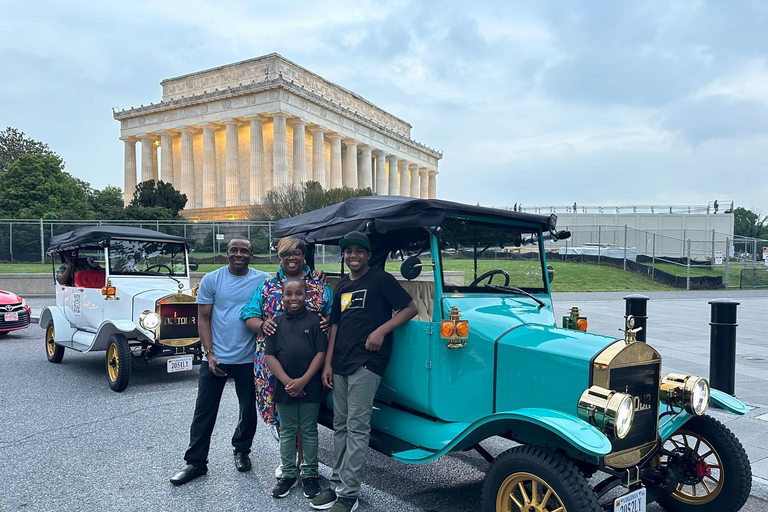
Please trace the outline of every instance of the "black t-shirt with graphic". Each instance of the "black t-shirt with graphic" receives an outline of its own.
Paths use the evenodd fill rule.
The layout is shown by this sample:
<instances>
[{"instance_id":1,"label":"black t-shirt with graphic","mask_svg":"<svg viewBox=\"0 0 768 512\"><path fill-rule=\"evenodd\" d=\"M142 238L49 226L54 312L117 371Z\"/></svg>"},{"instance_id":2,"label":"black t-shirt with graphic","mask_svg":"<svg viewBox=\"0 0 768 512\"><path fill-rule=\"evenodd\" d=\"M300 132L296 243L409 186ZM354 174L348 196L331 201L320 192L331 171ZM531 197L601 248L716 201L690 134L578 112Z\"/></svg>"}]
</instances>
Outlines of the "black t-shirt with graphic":
<instances>
[{"instance_id":1,"label":"black t-shirt with graphic","mask_svg":"<svg viewBox=\"0 0 768 512\"><path fill-rule=\"evenodd\" d=\"M376 352L369 351L364 347L369 334L392 318L392 313L405 307L413 300L392 275L378 268L371 267L363 276L356 280L351 280L348 275L344 276L335 287L330 324L338 324L332 362L334 375L349 376L362 366L383 377L391 354L392 344L392 332L386 336L380 350Z\"/></svg>"},{"instance_id":2,"label":"black t-shirt with graphic","mask_svg":"<svg viewBox=\"0 0 768 512\"><path fill-rule=\"evenodd\" d=\"M304 310L294 314L287 311L275 318L277 329L275 334L265 338L265 355L271 355L277 358L286 374L293 379L301 378L306 372L316 354L327 350L327 337L320 327L320 320L317 314ZM284 384L275 377L274 382L274 402L279 403L318 403L322 401L321 369L313 376L304 388L306 395L302 397L291 397L285 390Z\"/></svg>"}]
</instances>

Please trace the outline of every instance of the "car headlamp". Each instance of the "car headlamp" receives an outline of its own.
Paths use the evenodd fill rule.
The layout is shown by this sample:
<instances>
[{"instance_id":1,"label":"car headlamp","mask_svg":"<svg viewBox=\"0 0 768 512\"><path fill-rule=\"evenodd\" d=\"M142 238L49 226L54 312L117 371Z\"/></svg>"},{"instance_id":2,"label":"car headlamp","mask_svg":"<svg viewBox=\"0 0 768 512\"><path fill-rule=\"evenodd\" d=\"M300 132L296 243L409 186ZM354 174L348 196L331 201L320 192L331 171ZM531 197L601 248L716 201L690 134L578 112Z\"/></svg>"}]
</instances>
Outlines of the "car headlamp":
<instances>
[{"instance_id":1,"label":"car headlamp","mask_svg":"<svg viewBox=\"0 0 768 512\"><path fill-rule=\"evenodd\" d=\"M701 377L671 373L662 379L660 387L660 400L669 404L684 408L689 413L695 416L699 416L704 414L708 408L710 395L709 384L707 380Z\"/></svg>"},{"instance_id":2,"label":"car headlamp","mask_svg":"<svg viewBox=\"0 0 768 512\"><path fill-rule=\"evenodd\" d=\"M626 437L630 430L634 419L634 403L631 395L606 389L599 386L592 386L583 393L579 399L577 411L580 418L601 429L607 434L619 439Z\"/></svg>"},{"instance_id":3,"label":"car headlamp","mask_svg":"<svg viewBox=\"0 0 768 512\"><path fill-rule=\"evenodd\" d=\"M139 322L142 328L152 331L156 329L160 325L161 321L160 317L157 313L147 310L141 314L139 318Z\"/></svg>"}]
</instances>

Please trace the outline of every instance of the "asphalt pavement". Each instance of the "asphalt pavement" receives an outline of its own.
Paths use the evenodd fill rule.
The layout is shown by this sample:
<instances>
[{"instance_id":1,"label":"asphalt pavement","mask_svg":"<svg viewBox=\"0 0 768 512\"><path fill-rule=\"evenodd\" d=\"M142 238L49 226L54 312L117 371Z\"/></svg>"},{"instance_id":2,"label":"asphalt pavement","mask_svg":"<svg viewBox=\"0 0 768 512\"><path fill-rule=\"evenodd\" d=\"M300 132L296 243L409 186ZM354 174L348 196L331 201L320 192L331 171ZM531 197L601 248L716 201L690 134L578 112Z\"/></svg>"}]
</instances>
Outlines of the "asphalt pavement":
<instances>
[{"instance_id":1,"label":"asphalt pavement","mask_svg":"<svg viewBox=\"0 0 768 512\"><path fill-rule=\"evenodd\" d=\"M183 511L204 509L262 511L311 510L298 488L283 500L270 498L278 456L278 445L260 423L251 456L255 469L243 474L235 471L230 441L239 414L233 384L227 384L212 442L208 474L184 486L174 488L167 479L182 467L196 394L197 372L166 373L165 364L133 372L130 385L124 393L112 393L107 384L103 353L81 354L67 351L59 366L46 362L42 329L35 325L0 339L0 428L4 435L0 440L0 479L4 484L0 499L0 510L50 511L143 510ZM768 341L761 326L768 304L768 292L695 292L651 293L648 308L648 341L663 354L663 372L674 371L709 376L709 299L728 296L740 301L737 334L736 395L752 408L743 418L716 409L709 412L732 429L749 453L754 475L753 492L743 511L768 511L768 448L764 442L768 431ZM432 463L416 466L401 464L370 450L366 465L359 511L423 511L456 512L478 508L483 478L489 464L473 451L444 457ZM554 297L558 318L577 303L589 320L589 331L620 336L618 329L623 326L624 294L559 294ZM324 486L330 473L332 447L330 430L320 427L320 468ZM495 438L484 442L484 447L495 456L512 446L510 442ZM54 299L30 299L34 316ZM658 512L662 508L650 504L648 512Z\"/></svg>"}]
</instances>

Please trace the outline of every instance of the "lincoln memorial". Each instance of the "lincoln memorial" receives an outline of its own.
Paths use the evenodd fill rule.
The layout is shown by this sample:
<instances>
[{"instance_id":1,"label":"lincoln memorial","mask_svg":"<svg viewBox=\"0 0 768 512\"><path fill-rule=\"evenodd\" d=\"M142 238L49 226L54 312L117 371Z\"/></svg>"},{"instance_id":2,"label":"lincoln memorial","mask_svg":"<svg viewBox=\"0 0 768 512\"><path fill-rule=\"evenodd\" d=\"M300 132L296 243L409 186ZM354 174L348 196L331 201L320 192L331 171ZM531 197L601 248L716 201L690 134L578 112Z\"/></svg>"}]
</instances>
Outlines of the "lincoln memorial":
<instances>
[{"instance_id":1,"label":"lincoln memorial","mask_svg":"<svg viewBox=\"0 0 768 512\"><path fill-rule=\"evenodd\" d=\"M187 208L182 212L187 218L208 219L243 218L253 204L260 204L268 191L308 181L317 181L325 188L371 188L376 194L431 198L437 197L438 163L443 153L411 139L411 125L374 105L365 99L273 53L269 55L161 81L162 101L112 113L120 123L121 139L124 143L124 188L126 205L132 198L138 181L157 180L169 182L188 197ZM140 158L137 154L137 141L140 145Z\"/></svg>"}]
</instances>

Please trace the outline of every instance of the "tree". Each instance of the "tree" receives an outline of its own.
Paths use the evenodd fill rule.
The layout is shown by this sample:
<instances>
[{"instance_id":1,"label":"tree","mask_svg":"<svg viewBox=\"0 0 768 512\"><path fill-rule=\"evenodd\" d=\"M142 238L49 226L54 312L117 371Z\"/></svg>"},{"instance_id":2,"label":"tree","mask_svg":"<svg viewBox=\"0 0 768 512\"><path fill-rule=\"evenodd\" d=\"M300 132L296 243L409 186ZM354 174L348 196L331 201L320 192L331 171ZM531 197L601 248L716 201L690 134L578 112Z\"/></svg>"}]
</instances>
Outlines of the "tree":
<instances>
[{"instance_id":1,"label":"tree","mask_svg":"<svg viewBox=\"0 0 768 512\"><path fill-rule=\"evenodd\" d=\"M125 217L123 195L122 191L119 187L111 186L107 186L102 190L96 190L88 188L88 200L89 208L93 217L97 219L102 219L117 220Z\"/></svg>"},{"instance_id":2,"label":"tree","mask_svg":"<svg viewBox=\"0 0 768 512\"><path fill-rule=\"evenodd\" d=\"M262 205L255 205L251 210L250 218L257 220L277 220L294 216L341 202L352 197L369 196L374 194L370 188L360 189L354 189L346 187L324 190L319 182L311 181L298 186L290 185L277 190L274 189L268 192Z\"/></svg>"},{"instance_id":3,"label":"tree","mask_svg":"<svg viewBox=\"0 0 768 512\"><path fill-rule=\"evenodd\" d=\"M734 210L734 234L747 237L759 238L768 237L768 215L764 215L760 212L754 212L748 209L739 207Z\"/></svg>"},{"instance_id":4,"label":"tree","mask_svg":"<svg viewBox=\"0 0 768 512\"><path fill-rule=\"evenodd\" d=\"M22 155L12 163L6 171L0 174L0 217L10 218L86 219L89 212L87 195L82 182L61 169L61 160L57 155L34 154Z\"/></svg>"},{"instance_id":5,"label":"tree","mask_svg":"<svg viewBox=\"0 0 768 512\"><path fill-rule=\"evenodd\" d=\"M129 206L136 206L149 208L154 207L160 207L165 208L171 211L174 217L178 217L178 212L183 209L187 202L187 196L178 191L169 183L162 181L158 181L156 186L154 180L147 180L138 184L131 202Z\"/></svg>"},{"instance_id":6,"label":"tree","mask_svg":"<svg viewBox=\"0 0 768 512\"><path fill-rule=\"evenodd\" d=\"M37 154L55 157L58 161L58 166L60 170L64 170L64 162L57 154L50 150L47 144L29 138L21 131L11 127L7 127L6 129L0 132L0 172L7 171L11 164L17 160L20 156L28 154Z\"/></svg>"}]
</instances>

